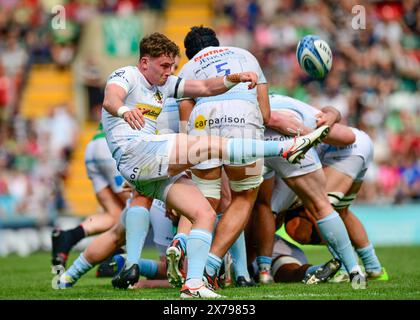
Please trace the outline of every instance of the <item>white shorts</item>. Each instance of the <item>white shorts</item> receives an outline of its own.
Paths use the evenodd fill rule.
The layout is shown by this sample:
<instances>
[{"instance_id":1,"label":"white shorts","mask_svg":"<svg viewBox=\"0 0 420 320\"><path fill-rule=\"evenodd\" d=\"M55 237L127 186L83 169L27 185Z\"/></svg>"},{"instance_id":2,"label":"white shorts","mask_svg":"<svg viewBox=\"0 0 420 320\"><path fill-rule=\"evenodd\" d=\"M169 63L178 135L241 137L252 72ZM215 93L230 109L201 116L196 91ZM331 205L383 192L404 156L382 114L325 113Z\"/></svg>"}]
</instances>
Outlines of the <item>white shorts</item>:
<instances>
[{"instance_id":1,"label":"white shorts","mask_svg":"<svg viewBox=\"0 0 420 320\"><path fill-rule=\"evenodd\" d=\"M300 164L291 164L285 159L281 157L273 157L264 159L264 179L268 179L276 175L285 178L300 176L317 170L323 167L319 159L317 152L312 148L306 153L305 157ZM281 134L273 129L265 129L265 141L282 141L290 139L293 139L293 137L289 137Z\"/></svg>"},{"instance_id":2,"label":"white shorts","mask_svg":"<svg viewBox=\"0 0 420 320\"><path fill-rule=\"evenodd\" d=\"M271 203L271 210L277 214L290 208L292 205L298 198L294 191L286 185L282 178L277 175L275 177L275 184L274 188L272 192Z\"/></svg>"},{"instance_id":3,"label":"white shorts","mask_svg":"<svg viewBox=\"0 0 420 320\"><path fill-rule=\"evenodd\" d=\"M372 141L368 135L362 131L352 128L352 129L356 136L356 139L354 144L343 147L336 147L323 144L319 149L321 161L324 166L330 166L339 171L351 177L355 181L362 181L369 166L373 159L373 145Z\"/></svg>"},{"instance_id":4,"label":"white shorts","mask_svg":"<svg viewBox=\"0 0 420 320\"><path fill-rule=\"evenodd\" d=\"M170 187L184 174L182 173L173 177L168 177L168 170L170 154L175 142L176 134L167 134L165 135L151 135L143 136L139 139L132 142L121 156L118 168L122 174L138 192L145 196L166 202L167 193Z\"/></svg>"},{"instance_id":5,"label":"white shorts","mask_svg":"<svg viewBox=\"0 0 420 320\"><path fill-rule=\"evenodd\" d=\"M105 138L97 138L97 139L90 141L87 146L85 152L85 165L88 176L92 182L96 194L97 193L109 185L114 193L118 193L122 192L122 187L124 179L120 172L117 169L116 163L111 154Z\"/></svg>"},{"instance_id":6,"label":"white shorts","mask_svg":"<svg viewBox=\"0 0 420 320\"><path fill-rule=\"evenodd\" d=\"M166 208L165 204L161 201L155 199L150 210L150 220L154 235L153 240L157 246L162 246L166 249L171 243L173 239L174 235L174 230L172 222L166 215Z\"/></svg>"},{"instance_id":7,"label":"white shorts","mask_svg":"<svg viewBox=\"0 0 420 320\"><path fill-rule=\"evenodd\" d=\"M194 107L189 119L188 128L188 134L195 136L200 136L211 135L229 138L249 138L262 140L264 135L264 127L261 112L257 105L245 100L225 100L221 101L211 101L198 104ZM225 164L230 165L229 162L218 159L211 159L195 166L194 169L206 169L215 168ZM256 162L252 161L244 165Z\"/></svg>"}]
</instances>

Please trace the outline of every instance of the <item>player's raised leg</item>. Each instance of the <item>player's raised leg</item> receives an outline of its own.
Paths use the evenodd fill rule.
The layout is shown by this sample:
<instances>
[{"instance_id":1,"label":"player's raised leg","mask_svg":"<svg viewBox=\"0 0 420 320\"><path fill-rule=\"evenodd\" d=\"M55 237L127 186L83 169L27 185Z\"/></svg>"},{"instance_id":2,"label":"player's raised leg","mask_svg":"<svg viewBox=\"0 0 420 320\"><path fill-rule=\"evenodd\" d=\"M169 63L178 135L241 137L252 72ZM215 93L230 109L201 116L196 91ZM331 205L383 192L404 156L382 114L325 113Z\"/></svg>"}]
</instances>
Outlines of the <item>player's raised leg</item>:
<instances>
[{"instance_id":1,"label":"player's raised leg","mask_svg":"<svg viewBox=\"0 0 420 320\"><path fill-rule=\"evenodd\" d=\"M168 175L174 176L186 170L199 163L213 158L226 160L233 164L237 164L265 157L281 157L286 158L290 163L295 163L302 159L308 150L319 143L328 135L329 127L325 125L318 128L308 135L298 137L295 139L287 141L265 141L252 139L230 138L224 138L216 136L192 137L185 134L177 134L175 144L170 153L169 160Z\"/></svg>"}]
</instances>

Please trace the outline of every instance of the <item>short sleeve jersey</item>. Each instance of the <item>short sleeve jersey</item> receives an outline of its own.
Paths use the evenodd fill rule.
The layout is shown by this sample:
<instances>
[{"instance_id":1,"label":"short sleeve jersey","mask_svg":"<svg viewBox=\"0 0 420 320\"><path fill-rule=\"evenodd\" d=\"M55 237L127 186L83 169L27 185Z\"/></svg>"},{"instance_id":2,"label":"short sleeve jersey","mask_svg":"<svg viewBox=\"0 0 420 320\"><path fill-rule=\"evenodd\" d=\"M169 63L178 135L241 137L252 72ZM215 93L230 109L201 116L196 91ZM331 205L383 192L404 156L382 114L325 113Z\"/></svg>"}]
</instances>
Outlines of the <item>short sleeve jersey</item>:
<instances>
[{"instance_id":1,"label":"short sleeve jersey","mask_svg":"<svg viewBox=\"0 0 420 320\"><path fill-rule=\"evenodd\" d=\"M125 98L124 105L131 109L138 108L149 110L144 116L145 120L145 126L140 130L135 130L123 119L112 115L103 108L102 113L102 121L110 150L113 155L118 149L125 150L130 141L136 138L147 135L155 135L157 119L167 98L174 96L181 79L175 76L169 76L167 82L162 86L151 85L146 79L136 66L128 66L115 70L109 77L106 85L115 84L123 88L127 94Z\"/></svg>"}]
</instances>

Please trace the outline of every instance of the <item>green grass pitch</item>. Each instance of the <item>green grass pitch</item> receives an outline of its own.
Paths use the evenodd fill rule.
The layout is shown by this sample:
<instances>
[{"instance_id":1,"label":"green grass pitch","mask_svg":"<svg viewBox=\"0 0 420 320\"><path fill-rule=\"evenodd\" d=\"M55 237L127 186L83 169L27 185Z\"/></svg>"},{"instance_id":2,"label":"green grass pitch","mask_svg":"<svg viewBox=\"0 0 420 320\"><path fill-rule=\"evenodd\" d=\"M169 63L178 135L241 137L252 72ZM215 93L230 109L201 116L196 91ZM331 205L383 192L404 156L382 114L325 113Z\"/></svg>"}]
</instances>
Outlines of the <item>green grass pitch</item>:
<instances>
[{"instance_id":1,"label":"green grass pitch","mask_svg":"<svg viewBox=\"0 0 420 320\"><path fill-rule=\"evenodd\" d=\"M293 284L277 284L261 286L254 288L226 288L220 292L228 299L239 300L243 299L268 300L328 300L357 299L361 300L382 299L420 299L420 245L410 247L381 247L375 248L378 256L390 275L390 280L386 282L368 282L368 290L353 290L349 283L339 284L323 284L312 286L307 286L299 283ZM65 290L53 290L51 284L52 277L50 263L50 255L44 252L40 252L24 258L13 255L5 258L0 258L0 299L26 299L47 300L92 299L96 300L109 299L122 299L126 300L137 299L179 299L179 289L165 289L118 290L111 287L110 278L95 278L95 268L87 274L72 288ZM324 248L309 247L305 249L310 263L316 264L326 262L330 257L328 251ZM145 258L154 258L158 255L154 250L148 249L144 251ZM79 253L73 253L70 258L70 262L76 258Z\"/></svg>"}]
</instances>

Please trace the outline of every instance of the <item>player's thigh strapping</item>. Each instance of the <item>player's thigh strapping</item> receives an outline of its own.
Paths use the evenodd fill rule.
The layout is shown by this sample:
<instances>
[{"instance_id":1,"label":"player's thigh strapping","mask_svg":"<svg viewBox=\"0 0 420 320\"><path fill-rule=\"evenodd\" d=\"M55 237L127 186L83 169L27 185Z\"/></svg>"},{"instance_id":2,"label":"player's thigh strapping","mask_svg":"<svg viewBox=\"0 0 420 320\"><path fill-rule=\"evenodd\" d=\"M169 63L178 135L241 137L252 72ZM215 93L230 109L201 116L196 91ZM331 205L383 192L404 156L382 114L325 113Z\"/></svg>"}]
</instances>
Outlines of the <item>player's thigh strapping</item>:
<instances>
[{"instance_id":1,"label":"player's thigh strapping","mask_svg":"<svg viewBox=\"0 0 420 320\"><path fill-rule=\"evenodd\" d=\"M319 152L322 164L332 168L352 178L356 182L361 182L363 179L369 166L373 159L373 144L369 136L364 132L354 128L352 129L356 137L355 143L344 147L336 147L327 145L323 145L319 148ZM331 204L337 209L342 209L348 207L356 197L356 193L349 194L345 194L339 191L329 191L328 194Z\"/></svg>"}]
</instances>

